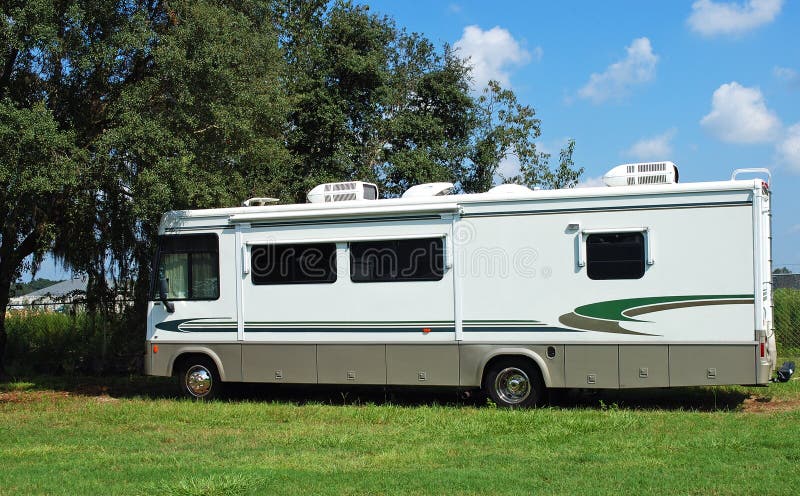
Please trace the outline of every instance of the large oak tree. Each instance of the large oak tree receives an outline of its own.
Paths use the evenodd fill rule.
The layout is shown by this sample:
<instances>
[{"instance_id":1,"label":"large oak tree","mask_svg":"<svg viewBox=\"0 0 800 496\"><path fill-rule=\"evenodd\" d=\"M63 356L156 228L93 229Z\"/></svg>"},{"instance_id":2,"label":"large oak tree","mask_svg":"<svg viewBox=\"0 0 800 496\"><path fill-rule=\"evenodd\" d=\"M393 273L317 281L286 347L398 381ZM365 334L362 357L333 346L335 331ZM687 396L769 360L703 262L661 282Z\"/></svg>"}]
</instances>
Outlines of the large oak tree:
<instances>
[{"instance_id":1,"label":"large oak tree","mask_svg":"<svg viewBox=\"0 0 800 496\"><path fill-rule=\"evenodd\" d=\"M345 1L247 0L5 0L0 15L0 288L0 314L5 315L10 286L23 268L34 268L46 250L52 250L68 267L89 275L88 304L92 313L110 308L120 288L134 293L129 335L138 342L143 326L152 250L160 217L167 210L238 205L247 196L274 196L286 201L303 201L306 190L318 182L357 179L376 181L386 196L398 195L412 184L431 181L452 181L463 191L483 191L495 181L498 165L513 153L520 160L521 174L504 180L549 187L572 186L578 174L571 161L572 144L562 154L560 168L553 170L535 146L540 124L531 107L519 104L512 92L493 83L482 96L470 92L470 66L447 46L438 49L424 36L398 28L391 19ZM0 316L0 371L6 334Z\"/></svg>"}]
</instances>

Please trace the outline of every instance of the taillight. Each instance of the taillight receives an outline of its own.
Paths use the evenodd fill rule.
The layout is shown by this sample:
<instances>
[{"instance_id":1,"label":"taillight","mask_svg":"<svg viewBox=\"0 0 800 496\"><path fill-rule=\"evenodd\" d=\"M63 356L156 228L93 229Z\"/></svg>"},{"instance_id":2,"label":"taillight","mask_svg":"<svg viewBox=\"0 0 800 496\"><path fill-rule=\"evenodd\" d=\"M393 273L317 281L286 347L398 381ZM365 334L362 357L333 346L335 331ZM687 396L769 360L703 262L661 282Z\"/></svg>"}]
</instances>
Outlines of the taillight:
<instances>
[{"instance_id":1,"label":"taillight","mask_svg":"<svg viewBox=\"0 0 800 496\"><path fill-rule=\"evenodd\" d=\"M763 358L765 357L765 344L762 340L762 342L760 342L760 357Z\"/></svg>"}]
</instances>

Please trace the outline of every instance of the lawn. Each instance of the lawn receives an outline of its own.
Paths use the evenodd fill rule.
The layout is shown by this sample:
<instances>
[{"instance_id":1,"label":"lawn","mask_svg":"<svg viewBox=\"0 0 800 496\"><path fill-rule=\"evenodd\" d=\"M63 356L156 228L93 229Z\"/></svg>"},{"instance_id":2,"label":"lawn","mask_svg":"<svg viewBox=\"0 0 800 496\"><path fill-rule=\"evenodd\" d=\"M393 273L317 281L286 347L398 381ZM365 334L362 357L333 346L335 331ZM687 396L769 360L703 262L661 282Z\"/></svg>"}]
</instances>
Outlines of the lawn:
<instances>
[{"instance_id":1,"label":"lawn","mask_svg":"<svg viewBox=\"0 0 800 496\"><path fill-rule=\"evenodd\" d=\"M0 494L301 494L584 494L588 493L791 494L800 485L800 380L755 389L738 387L559 395L548 408L512 412L460 399L452 392L424 393L318 389L292 390L241 387L222 402L198 403L173 398L171 384L152 378L36 378L0 384Z\"/></svg>"}]
</instances>

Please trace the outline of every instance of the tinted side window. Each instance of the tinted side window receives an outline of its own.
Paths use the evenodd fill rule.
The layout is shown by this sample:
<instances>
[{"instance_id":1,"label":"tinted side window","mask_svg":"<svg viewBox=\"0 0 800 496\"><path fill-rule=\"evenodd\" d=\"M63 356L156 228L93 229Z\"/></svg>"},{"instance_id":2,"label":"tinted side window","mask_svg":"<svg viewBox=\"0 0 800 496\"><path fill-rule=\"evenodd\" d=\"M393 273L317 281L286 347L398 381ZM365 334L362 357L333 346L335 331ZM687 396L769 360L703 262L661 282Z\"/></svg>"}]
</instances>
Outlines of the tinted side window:
<instances>
[{"instance_id":1,"label":"tinted side window","mask_svg":"<svg viewBox=\"0 0 800 496\"><path fill-rule=\"evenodd\" d=\"M589 235L586 240L587 272L590 279L598 280L617 279L638 279L644 276L645 268L645 256L644 235L638 231L633 233L602 233Z\"/></svg>"},{"instance_id":2,"label":"tinted side window","mask_svg":"<svg viewBox=\"0 0 800 496\"><path fill-rule=\"evenodd\" d=\"M420 281L430 281L441 280L443 276L443 238L428 238L426 239L356 242L350 243L351 268L351 281L356 282Z\"/></svg>"},{"instance_id":3,"label":"tinted side window","mask_svg":"<svg viewBox=\"0 0 800 496\"><path fill-rule=\"evenodd\" d=\"M190 234L188 235L164 235L158 237L158 252L157 257L158 265L153 286L152 298L156 299L161 295L157 294L160 279L165 278L167 282L167 298L171 300L213 300L219 297L218 237L214 234Z\"/></svg>"},{"instance_id":4,"label":"tinted side window","mask_svg":"<svg viewBox=\"0 0 800 496\"><path fill-rule=\"evenodd\" d=\"M335 243L317 243L315 244L264 245L252 246L251 253L252 283L256 285L332 283L337 280L336 247Z\"/></svg>"}]
</instances>

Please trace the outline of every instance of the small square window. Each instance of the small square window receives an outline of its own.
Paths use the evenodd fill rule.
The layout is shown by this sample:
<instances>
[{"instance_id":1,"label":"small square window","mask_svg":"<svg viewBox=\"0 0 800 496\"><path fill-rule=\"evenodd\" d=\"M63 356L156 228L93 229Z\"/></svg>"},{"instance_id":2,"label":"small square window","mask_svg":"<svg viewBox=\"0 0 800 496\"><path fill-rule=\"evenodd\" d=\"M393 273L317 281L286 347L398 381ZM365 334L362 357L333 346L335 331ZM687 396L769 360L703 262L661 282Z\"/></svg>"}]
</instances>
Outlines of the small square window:
<instances>
[{"instance_id":1,"label":"small square window","mask_svg":"<svg viewBox=\"0 0 800 496\"><path fill-rule=\"evenodd\" d=\"M628 233L598 233L588 235L586 239L587 271L589 278L595 280L624 279L638 279L643 277L645 270L645 242L643 232L630 232Z\"/></svg>"}]
</instances>

